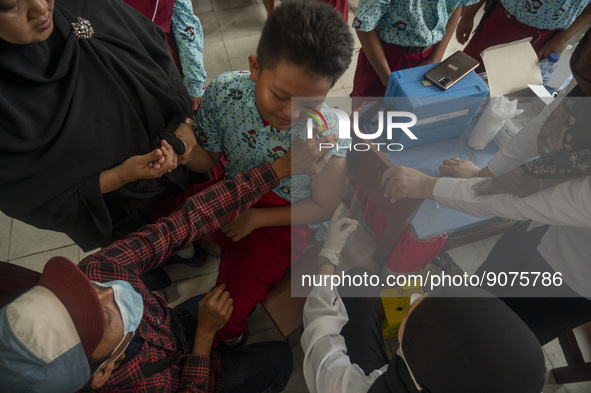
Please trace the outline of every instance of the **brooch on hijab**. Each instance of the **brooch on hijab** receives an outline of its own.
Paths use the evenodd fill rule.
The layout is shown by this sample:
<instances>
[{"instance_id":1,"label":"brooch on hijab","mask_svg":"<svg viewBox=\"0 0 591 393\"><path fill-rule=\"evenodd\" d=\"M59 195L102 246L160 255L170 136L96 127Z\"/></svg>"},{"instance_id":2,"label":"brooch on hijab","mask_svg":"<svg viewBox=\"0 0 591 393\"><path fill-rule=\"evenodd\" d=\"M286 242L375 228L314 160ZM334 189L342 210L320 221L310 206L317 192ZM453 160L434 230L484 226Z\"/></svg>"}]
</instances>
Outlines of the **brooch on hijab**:
<instances>
[{"instance_id":1,"label":"brooch on hijab","mask_svg":"<svg viewBox=\"0 0 591 393\"><path fill-rule=\"evenodd\" d=\"M81 17L78 17L78 23L71 23L73 30L75 36L79 39L89 39L94 36L95 32L92 26L91 22Z\"/></svg>"}]
</instances>

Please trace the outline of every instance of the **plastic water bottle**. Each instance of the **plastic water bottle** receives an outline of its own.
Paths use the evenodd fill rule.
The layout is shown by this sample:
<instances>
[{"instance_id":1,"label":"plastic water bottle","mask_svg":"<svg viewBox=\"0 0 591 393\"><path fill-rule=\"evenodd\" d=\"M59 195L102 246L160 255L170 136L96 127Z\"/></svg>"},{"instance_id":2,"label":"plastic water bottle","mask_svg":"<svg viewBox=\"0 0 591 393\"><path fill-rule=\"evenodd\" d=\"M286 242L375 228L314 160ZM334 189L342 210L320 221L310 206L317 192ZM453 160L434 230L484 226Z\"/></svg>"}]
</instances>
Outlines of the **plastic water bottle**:
<instances>
[{"instance_id":1,"label":"plastic water bottle","mask_svg":"<svg viewBox=\"0 0 591 393\"><path fill-rule=\"evenodd\" d=\"M553 74L556 68L557 63L560 57L557 53L553 52L546 58L540 61L540 68L544 85L549 81Z\"/></svg>"}]
</instances>

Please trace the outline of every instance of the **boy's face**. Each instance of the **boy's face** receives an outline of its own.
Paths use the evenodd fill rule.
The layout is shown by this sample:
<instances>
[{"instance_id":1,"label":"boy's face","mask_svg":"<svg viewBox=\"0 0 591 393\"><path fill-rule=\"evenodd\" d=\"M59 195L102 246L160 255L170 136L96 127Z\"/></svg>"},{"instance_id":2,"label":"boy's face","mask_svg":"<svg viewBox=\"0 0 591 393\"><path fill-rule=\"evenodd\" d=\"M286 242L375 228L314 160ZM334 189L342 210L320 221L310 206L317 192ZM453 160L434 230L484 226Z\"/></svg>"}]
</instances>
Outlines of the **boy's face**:
<instances>
[{"instance_id":1,"label":"boy's face","mask_svg":"<svg viewBox=\"0 0 591 393\"><path fill-rule=\"evenodd\" d=\"M300 112L292 113L292 106L291 99L297 97L311 97L313 102L307 100L307 105L319 106L324 100L333 82L330 78L310 74L306 68L286 61L281 61L272 69L267 68L261 69L258 59L255 55L250 55L249 59L251 75L250 79L255 82L255 97L257 106L262 118L275 128L280 130L287 129L305 118Z\"/></svg>"}]
</instances>

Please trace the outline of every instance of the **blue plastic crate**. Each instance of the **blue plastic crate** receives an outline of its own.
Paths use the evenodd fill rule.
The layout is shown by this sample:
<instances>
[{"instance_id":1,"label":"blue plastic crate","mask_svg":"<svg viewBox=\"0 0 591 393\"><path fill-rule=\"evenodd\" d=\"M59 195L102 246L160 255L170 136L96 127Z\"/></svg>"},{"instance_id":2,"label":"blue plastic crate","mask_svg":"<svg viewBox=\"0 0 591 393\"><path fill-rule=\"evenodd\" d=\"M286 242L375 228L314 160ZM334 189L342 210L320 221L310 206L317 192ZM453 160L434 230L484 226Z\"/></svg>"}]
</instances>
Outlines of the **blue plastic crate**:
<instances>
[{"instance_id":1,"label":"blue plastic crate","mask_svg":"<svg viewBox=\"0 0 591 393\"><path fill-rule=\"evenodd\" d=\"M412 140L401 131L395 132L391 141L400 143L406 148L417 146L459 136L463 133L469 123L488 94L489 90L485 83L473 71L447 90L441 90L436 86L425 82L424 74L437 65L432 64L394 72L390 76L383 104L391 104L396 111L405 111L413 113L417 116L417 124L410 129L417 136L418 140Z\"/></svg>"}]
</instances>

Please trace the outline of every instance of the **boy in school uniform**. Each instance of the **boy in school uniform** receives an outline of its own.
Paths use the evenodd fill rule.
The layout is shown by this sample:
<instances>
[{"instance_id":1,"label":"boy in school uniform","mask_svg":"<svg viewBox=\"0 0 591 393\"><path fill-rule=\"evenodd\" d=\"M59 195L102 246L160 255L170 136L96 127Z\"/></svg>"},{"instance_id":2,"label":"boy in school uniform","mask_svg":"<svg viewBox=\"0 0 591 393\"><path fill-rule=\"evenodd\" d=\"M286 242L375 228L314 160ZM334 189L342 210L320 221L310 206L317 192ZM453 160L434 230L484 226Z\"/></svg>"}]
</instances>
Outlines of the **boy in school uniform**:
<instances>
[{"instance_id":1,"label":"boy in school uniform","mask_svg":"<svg viewBox=\"0 0 591 393\"><path fill-rule=\"evenodd\" d=\"M354 109L359 107L364 101L355 97L380 97L384 95L391 72L421 65L440 62L456 27L463 7L477 2L479 0L445 0L412 2L407 0L361 0L353 24L362 45L354 77L354 84L352 93Z\"/></svg>"},{"instance_id":2,"label":"boy in school uniform","mask_svg":"<svg viewBox=\"0 0 591 393\"><path fill-rule=\"evenodd\" d=\"M313 1L293 1L282 4L271 13L263 30L256 54L249 56L250 70L225 73L214 79L207 89L197 116L199 142L201 147L187 166L197 172L210 171L225 156L226 178L232 178L244 168L250 168L282 156L296 138L306 138L306 112L320 110L329 127L323 126L323 134L335 134L339 131L336 116L322 111L324 100L329 90L348 67L352 58L353 39L341 15L328 5ZM224 227L220 236L221 258L218 283L224 283L234 300L234 312L225 327L218 332L216 338L230 343L239 340L246 329L248 315L301 254L311 234L316 230L315 238L322 239L322 222L329 220L340 202L347 168L345 157L350 142L347 138L335 141L334 157L317 176L295 176L282 180L280 185L232 222ZM292 112L292 97L307 97L308 108Z\"/></svg>"}]
</instances>

